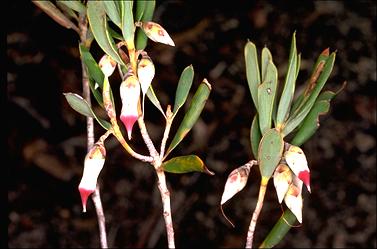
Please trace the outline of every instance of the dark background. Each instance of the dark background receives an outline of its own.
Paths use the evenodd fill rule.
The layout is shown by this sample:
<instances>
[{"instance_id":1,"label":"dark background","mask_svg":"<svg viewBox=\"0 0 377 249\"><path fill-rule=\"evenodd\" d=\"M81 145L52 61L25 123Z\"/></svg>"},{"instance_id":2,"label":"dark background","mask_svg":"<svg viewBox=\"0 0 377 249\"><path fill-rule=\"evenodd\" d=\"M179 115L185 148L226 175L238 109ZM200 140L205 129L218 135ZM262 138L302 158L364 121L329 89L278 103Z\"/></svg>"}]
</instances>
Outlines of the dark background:
<instances>
[{"instance_id":1,"label":"dark background","mask_svg":"<svg viewBox=\"0 0 377 249\"><path fill-rule=\"evenodd\" d=\"M284 80L292 34L296 29L297 47L302 57L301 69L296 89L300 90L307 79L314 61L326 47L337 51L337 59L326 89L337 90L346 79L347 87L333 100L329 114L321 117L321 127L312 139L302 146L306 154L312 174L312 194L304 193L303 225L291 230L277 247L376 247L376 5L374 1L243 1L211 2L211 6L204 6L204 1L158 1L153 21L160 23L171 35L177 47L171 47L150 42L146 49L156 65L156 75L153 85L163 107L173 103L176 84L183 69L192 63L195 71L192 93L203 78L207 78L214 88L198 123L172 155L198 154L217 175L213 176L197 173L182 175L166 174L172 198L173 217L177 247L244 247L248 227L256 202L259 179L258 168L253 168L246 188L224 206L224 210L237 226L233 229L220 214L219 204L226 178L232 170L252 159L249 138L249 128L255 112L246 81L243 48L248 38L256 44L259 52L266 45L271 51L279 72L280 81ZM12 0L5 12L18 17L7 20L7 137L9 183L8 190L8 246L29 248L44 247L100 247L94 206L89 201L87 213L81 214L81 203L77 187L81 177L86 148L85 118L69 108L62 92L81 93L81 68L78 50L78 37L74 31L65 29L57 24L30 2ZM105 167L100 176L103 203L107 220L108 240L111 247L167 247L161 203L153 168L131 158L112 137L106 141L107 155ZM267 234L282 212L271 183L256 230L254 245L258 245ZM161 138L164 122L158 111L146 100L146 125L156 145ZM135 128L132 147L142 154L148 152ZM98 61L103 54L97 45L93 45L92 51ZM116 96L119 82L115 75L111 82ZM95 132L97 139L104 131L96 123ZM182 110L172 130L171 137L183 115ZM95 111L103 115L102 111L95 107Z\"/></svg>"}]
</instances>

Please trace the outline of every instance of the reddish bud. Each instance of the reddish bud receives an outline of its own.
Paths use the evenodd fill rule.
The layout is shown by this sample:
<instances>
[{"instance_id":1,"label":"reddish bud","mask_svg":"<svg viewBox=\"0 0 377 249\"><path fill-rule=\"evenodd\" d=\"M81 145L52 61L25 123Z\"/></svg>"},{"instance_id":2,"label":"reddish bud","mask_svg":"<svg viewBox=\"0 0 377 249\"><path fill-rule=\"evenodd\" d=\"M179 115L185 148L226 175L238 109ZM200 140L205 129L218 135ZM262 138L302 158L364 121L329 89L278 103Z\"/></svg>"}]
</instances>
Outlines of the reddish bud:
<instances>
[{"instance_id":1,"label":"reddish bud","mask_svg":"<svg viewBox=\"0 0 377 249\"><path fill-rule=\"evenodd\" d=\"M167 32L163 27L156 23L152 22L143 22L141 25L141 27L145 33L148 37L150 39L156 42L158 42L172 46L176 46L175 45L173 41Z\"/></svg>"},{"instance_id":2,"label":"reddish bud","mask_svg":"<svg viewBox=\"0 0 377 249\"><path fill-rule=\"evenodd\" d=\"M309 192L311 191L310 186L310 171L308 167L308 165L305 154L304 153L301 148L298 147L293 145L290 145L288 149L284 154L285 160L290 168L297 177L302 181L303 181L307 188Z\"/></svg>"}]
</instances>

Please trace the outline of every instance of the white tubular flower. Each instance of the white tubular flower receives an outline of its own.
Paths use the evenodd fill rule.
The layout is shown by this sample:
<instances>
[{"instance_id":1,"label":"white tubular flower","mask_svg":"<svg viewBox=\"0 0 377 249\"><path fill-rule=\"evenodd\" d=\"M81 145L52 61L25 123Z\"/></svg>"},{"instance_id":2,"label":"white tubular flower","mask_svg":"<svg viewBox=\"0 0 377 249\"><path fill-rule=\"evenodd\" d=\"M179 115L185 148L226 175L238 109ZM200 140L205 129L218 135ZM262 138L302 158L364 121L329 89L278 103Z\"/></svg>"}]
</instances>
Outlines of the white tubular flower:
<instances>
[{"instance_id":1,"label":"white tubular flower","mask_svg":"<svg viewBox=\"0 0 377 249\"><path fill-rule=\"evenodd\" d=\"M104 144L96 143L87 154L85 158L84 165L84 169L82 178L78 187L80 194L83 208L83 212L86 212L86 205L88 197L95 191L98 177L103 167L105 161L106 153L105 147L102 145Z\"/></svg>"},{"instance_id":2,"label":"white tubular flower","mask_svg":"<svg viewBox=\"0 0 377 249\"><path fill-rule=\"evenodd\" d=\"M106 54L100 59L99 64L99 66L102 72L104 73L105 77L107 77L111 76L115 69L116 65L117 64L115 60L114 60L109 56Z\"/></svg>"},{"instance_id":3,"label":"white tubular flower","mask_svg":"<svg viewBox=\"0 0 377 249\"><path fill-rule=\"evenodd\" d=\"M126 76L125 80L121 83L120 88L120 93L122 104L122 106L120 118L127 130L128 138L131 139L132 129L134 124L138 118L139 114L138 109L138 103L140 96L140 85L138 80L136 76L131 72Z\"/></svg>"},{"instance_id":4,"label":"white tubular flower","mask_svg":"<svg viewBox=\"0 0 377 249\"><path fill-rule=\"evenodd\" d=\"M276 169L274 173L273 180L274 184L277 194L279 202L280 204L283 200L286 194L292 181L292 173L290 169L287 165L283 164L279 164Z\"/></svg>"},{"instance_id":5,"label":"white tubular flower","mask_svg":"<svg viewBox=\"0 0 377 249\"><path fill-rule=\"evenodd\" d=\"M302 211L303 205L302 192L302 188L303 182L294 175L293 177L293 181L289 187L289 188L284 198L285 203L287 206L292 212L296 217L299 222L302 223Z\"/></svg>"}]
</instances>

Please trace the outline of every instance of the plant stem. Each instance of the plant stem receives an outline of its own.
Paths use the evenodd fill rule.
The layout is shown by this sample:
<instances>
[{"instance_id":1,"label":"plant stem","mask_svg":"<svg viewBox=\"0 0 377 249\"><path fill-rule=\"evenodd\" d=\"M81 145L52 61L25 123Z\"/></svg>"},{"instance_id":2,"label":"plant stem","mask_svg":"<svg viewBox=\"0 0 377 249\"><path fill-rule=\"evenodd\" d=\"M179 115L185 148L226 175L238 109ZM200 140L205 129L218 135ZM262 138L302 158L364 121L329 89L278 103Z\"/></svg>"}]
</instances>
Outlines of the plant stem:
<instances>
[{"instance_id":1,"label":"plant stem","mask_svg":"<svg viewBox=\"0 0 377 249\"><path fill-rule=\"evenodd\" d=\"M163 215L166 227L167 236L168 242L168 247L171 248L175 248L174 235L174 230L173 226L171 210L170 203L170 193L167 187L165 175L163 169L159 167L155 169L158 177L158 186L161 196L163 207Z\"/></svg>"},{"instance_id":2,"label":"plant stem","mask_svg":"<svg viewBox=\"0 0 377 249\"><path fill-rule=\"evenodd\" d=\"M154 145L151 139L150 138L148 133L142 116L141 115L138 119L138 123L142 137L149 151L150 155L154 158L160 157L159 156L157 150L156 150Z\"/></svg>"},{"instance_id":3,"label":"plant stem","mask_svg":"<svg viewBox=\"0 0 377 249\"><path fill-rule=\"evenodd\" d=\"M258 219L260 213L263 206L263 202L266 191L268 180L267 178L262 177L261 183L260 185L259 194L256 207L252 216L251 222L250 223L248 232L247 236L247 240L245 248L252 248L252 244L255 230L256 223Z\"/></svg>"},{"instance_id":4,"label":"plant stem","mask_svg":"<svg viewBox=\"0 0 377 249\"><path fill-rule=\"evenodd\" d=\"M97 215L98 224L99 228L100 240L101 248L108 248L107 241L107 236L105 222L105 218L100 195L99 185L97 183L95 192L93 193L91 197L94 203ZM80 13L79 28L79 32L81 43L85 45L88 49L90 47L91 41L87 39L88 23L85 15ZM83 95L89 106L91 108L91 103L89 83L88 74L87 69L83 61L81 61L82 69L82 75ZM87 150L89 151L94 144L94 126L92 117L87 117Z\"/></svg>"},{"instance_id":5,"label":"plant stem","mask_svg":"<svg viewBox=\"0 0 377 249\"><path fill-rule=\"evenodd\" d=\"M173 114L171 111L171 107L172 106L168 105L166 113L166 124L165 129L161 143L160 150L160 158L162 158L164 157L166 141L167 141L171 126L173 118Z\"/></svg>"}]
</instances>

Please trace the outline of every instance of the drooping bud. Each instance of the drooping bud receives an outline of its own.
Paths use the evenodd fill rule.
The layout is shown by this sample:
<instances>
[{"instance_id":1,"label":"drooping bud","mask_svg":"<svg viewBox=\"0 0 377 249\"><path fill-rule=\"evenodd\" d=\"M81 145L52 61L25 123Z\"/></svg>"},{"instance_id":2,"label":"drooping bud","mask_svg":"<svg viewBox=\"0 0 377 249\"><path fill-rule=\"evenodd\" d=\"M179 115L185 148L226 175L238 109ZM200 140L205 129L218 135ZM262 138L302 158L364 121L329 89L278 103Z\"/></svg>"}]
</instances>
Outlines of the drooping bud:
<instances>
[{"instance_id":1,"label":"drooping bud","mask_svg":"<svg viewBox=\"0 0 377 249\"><path fill-rule=\"evenodd\" d=\"M289 167L285 164L279 164L275 170L273 178L274 185L276 190L279 202L280 203L283 201L284 197L288 190L290 185L292 182L292 173Z\"/></svg>"},{"instance_id":2,"label":"drooping bud","mask_svg":"<svg viewBox=\"0 0 377 249\"><path fill-rule=\"evenodd\" d=\"M298 147L293 145L290 145L288 149L284 154L285 160L290 168L293 172L306 186L309 192L311 192L310 185L310 171L308 167L308 165L305 154L304 153L301 148Z\"/></svg>"},{"instance_id":3,"label":"drooping bud","mask_svg":"<svg viewBox=\"0 0 377 249\"><path fill-rule=\"evenodd\" d=\"M221 205L222 205L227 201L233 197L233 196L244 188L247 182L250 171L251 166L254 165L249 163L244 165L233 170L229 175L226 182L222 196L221 201Z\"/></svg>"},{"instance_id":4,"label":"drooping bud","mask_svg":"<svg viewBox=\"0 0 377 249\"><path fill-rule=\"evenodd\" d=\"M87 154L85 158L83 175L78 188L80 193L83 208L83 212L86 212L86 205L88 197L95 191L98 177L103 167L105 160L106 155L106 151L103 143L96 143L90 150Z\"/></svg>"},{"instance_id":5,"label":"drooping bud","mask_svg":"<svg viewBox=\"0 0 377 249\"><path fill-rule=\"evenodd\" d=\"M292 212L296 217L299 222L302 223L302 215L303 201L301 191L302 193L302 186L303 182L295 176L293 176L293 180L284 198L284 200L287 206Z\"/></svg>"},{"instance_id":6,"label":"drooping bud","mask_svg":"<svg viewBox=\"0 0 377 249\"><path fill-rule=\"evenodd\" d=\"M142 57L138 64L137 71L138 78L140 83L143 96L142 109L143 115L144 113L144 106L145 94L147 93L148 89L151 84L155 74L155 68L153 63L150 57L144 52L143 54L142 52Z\"/></svg>"},{"instance_id":7,"label":"drooping bud","mask_svg":"<svg viewBox=\"0 0 377 249\"><path fill-rule=\"evenodd\" d=\"M137 119L139 115L138 108L138 103L140 95L140 86L139 82L137 78L132 71L129 71L124 80L120 86L120 93L122 104L122 108L120 118L127 130L128 138L131 139L131 135L133 126Z\"/></svg>"},{"instance_id":8,"label":"drooping bud","mask_svg":"<svg viewBox=\"0 0 377 249\"><path fill-rule=\"evenodd\" d=\"M111 76L115 69L116 65L117 64L115 60L114 60L109 56L106 54L100 59L99 64L99 66L102 72L104 73L105 77L107 77Z\"/></svg>"},{"instance_id":9,"label":"drooping bud","mask_svg":"<svg viewBox=\"0 0 377 249\"><path fill-rule=\"evenodd\" d=\"M140 26L148 37L150 39L156 42L158 42L172 46L176 46L175 45L173 41L165 29L160 25L156 23L152 22L148 21L150 22L142 22Z\"/></svg>"}]
</instances>

